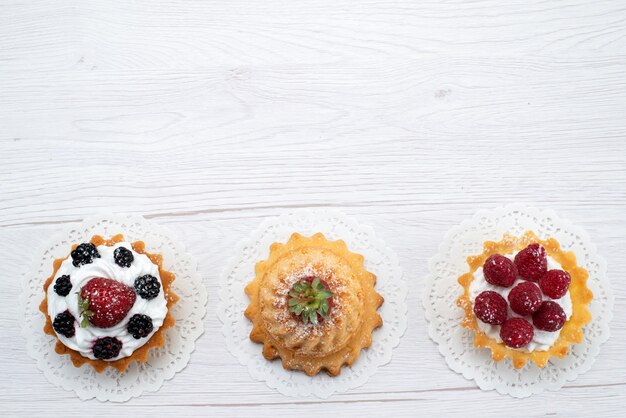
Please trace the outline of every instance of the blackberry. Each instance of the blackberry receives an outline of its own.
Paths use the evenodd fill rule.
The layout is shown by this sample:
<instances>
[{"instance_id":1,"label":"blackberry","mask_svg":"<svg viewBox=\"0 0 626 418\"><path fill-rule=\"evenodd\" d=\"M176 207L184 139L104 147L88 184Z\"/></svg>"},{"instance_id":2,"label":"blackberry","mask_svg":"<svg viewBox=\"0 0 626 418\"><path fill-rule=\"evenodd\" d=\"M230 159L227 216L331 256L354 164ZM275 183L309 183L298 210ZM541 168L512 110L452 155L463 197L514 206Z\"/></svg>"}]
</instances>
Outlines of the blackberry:
<instances>
[{"instance_id":1,"label":"blackberry","mask_svg":"<svg viewBox=\"0 0 626 418\"><path fill-rule=\"evenodd\" d=\"M155 298L159 294L160 290L160 284L156 277L149 275L145 275L139 277L135 280L134 285L136 292L144 299L150 300Z\"/></svg>"},{"instance_id":2,"label":"blackberry","mask_svg":"<svg viewBox=\"0 0 626 418\"><path fill-rule=\"evenodd\" d=\"M140 314L134 314L130 319L127 328L128 332L136 339L146 337L151 333L153 329L153 325L152 320L149 316Z\"/></svg>"},{"instance_id":3,"label":"blackberry","mask_svg":"<svg viewBox=\"0 0 626 418\"><path fill-rule=\"evenodd\" d=\"M102 337L97 339L93 346L93 352L94 356L98 359L104 360L108 360L117 357L122 347L122 342L116 338L106 336L108 337Z\"/></svg>"},{"instance_id":4,"label":"blackberry","mask_svg":"<svg viewBox=\"0 0 626 418\"><path fill-rule=\"evenodd\" d=\"M75 319L73 315L67 310L58 314L57 314L53 322L53 327L56 333L64 336L67 338L72 338L75 334L75 329L74 325Z\"/></svg>"},{"instance_id":5,"label":"blackberry","mask_svg":"<svg viewBox=\"0 0 626 418\"><path fill-rule=\"evenodd\" d=\"M67 296L70 292L72 288L72 284L70 280L70 275L62 275L56 279L54 286L54 291L60 296Z\"/></svg>"},{"instance_id":6,"label":"blackberry","mask_svg":"<svg viewBox=\"0 0 626 418\"><path fill-rule=\"evenodd\" d=\"M119 247L114 250L114 257L115 263L122 267L130 267L130 266L134 259L133 253L125 247Z\"/></svg>"},{"instance_id":7,"label":"blackberry","mask_svg":"<svg viewBox=\"0 0 626 418\"><path fill-rule=\"evenodd\" d=\"M71 257L73 260L72 264L76 267L81 266L85 264L89 264L93 262L93 258L100 258L100 255L95 245L91 243L82 243L75 248L71 253Z\"/></svg>"}]
</instances>

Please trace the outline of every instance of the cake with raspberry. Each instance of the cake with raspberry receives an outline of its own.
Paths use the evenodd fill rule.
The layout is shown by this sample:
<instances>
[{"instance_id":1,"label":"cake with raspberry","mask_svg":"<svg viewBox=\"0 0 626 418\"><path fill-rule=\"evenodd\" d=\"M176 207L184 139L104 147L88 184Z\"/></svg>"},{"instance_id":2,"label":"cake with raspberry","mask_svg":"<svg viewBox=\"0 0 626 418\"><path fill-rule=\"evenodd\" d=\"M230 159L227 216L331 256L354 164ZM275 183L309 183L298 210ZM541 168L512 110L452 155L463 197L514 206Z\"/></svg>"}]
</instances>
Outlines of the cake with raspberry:
<instances>
[{"instance_id":1,"label":"cake with raspberry","mask_svg":"<svg viewBox=\"0 0 626 418\"><path fill-rule=\"evenodd\" d=\"M172 306L179 298L170 288L175 276L162 268L162 255L147 253L143 241L126 242L120 233L109 240L94 235L89 242L74 245L70 254L66 258L54 260L53 273L44 283L45 296L39 308L47 319L43 331L57 338L55 350L58 354L68 354L77 368L88 362L98 373L110 366L123 373L133 361L146 362L150 349L165 345L164 330L173 326L175 321L170 312Z\"/></svg>"},{"instance_id":2,"label":"cake with raspberry","mask_svg":"<svg viewBox=\"0 0 626 418\"><path fill-rule=\"evenodd\" d=\"M254 323L250 336L252 341L263 344L263 355L268 360L281 359L284 368L290 370L300 370L312 377L324 369L330 376L339 375L342 366L350 366L358 357L362 349L370 346L372 342L372 331L382 325L382 319L377 312L384 300L375 290L376 276L365 269L363 256L350 252L343 241L329 241L320 232L308 238L294 232L286 244L277 243L271 244L269 258L256 264L256 278L246 286L245 290L251 301L244 315Z\"/></svg>"},{"instance_id":3,"label":"cake with raspberry","mask_svg":"<svg viewBox=\"0 0 626 418\"><path fill-rule=\"evenodd\" d=\"M580 343L583 338L583 327L592 320L588 307L593 295L586 285L588 274L586 270L577 265L574 253L563 251L555 238L542 240L529 230L521 238L506 234L500 242L485 241L483 254L467 258L470 271L457 279L463 288L463 294L456 302L466 312L461 325L475 332L474 345L481 348L489 348L495 362L509 357L516 368L521 368L530 360L542 369L552 356L562 358L566 356L571 344Z\"/></svg>"}]
</instances>

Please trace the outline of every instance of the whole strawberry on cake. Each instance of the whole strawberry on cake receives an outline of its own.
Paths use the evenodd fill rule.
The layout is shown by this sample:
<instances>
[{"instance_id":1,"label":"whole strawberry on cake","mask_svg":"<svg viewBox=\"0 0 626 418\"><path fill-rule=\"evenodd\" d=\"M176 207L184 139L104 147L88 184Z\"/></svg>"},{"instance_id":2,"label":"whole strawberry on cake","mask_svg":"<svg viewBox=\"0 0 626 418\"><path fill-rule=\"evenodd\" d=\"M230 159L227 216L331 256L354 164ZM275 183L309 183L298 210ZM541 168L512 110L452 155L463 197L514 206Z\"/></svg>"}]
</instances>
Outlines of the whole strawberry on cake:
<instances>
[{"instance_id":1,"label":"whole strawberry on cake","mask_svg":"<svg viewBox=\"0 0 626 418\"><path fill-rule=\"evenodd\" d=\"M495 361L510 358L516 368L521 368L530 360L540 367L544 367L552 356L562 358L567 355L571 344L580 343L583 339L583 327L592 320L588 307L593 295L586 285L588 274L585 269L577 265L574 253L570 251L563 251L555 238L542 240L530 231L519 237L506 234L500 242L485 241L483 254L467 258L470 271L457 279L465 291L456 303L466 311L461 325L475 332L474 345L481 348L489 348Z\"/></svg>"},{"instance_id":2,"label":"whole strawberry on cake","mask_svg":"<svg viewBox=\"0 0 626 418\"><path fill-rule=\"evenodd\" d=\"M74 245L68 257L54 260L54 271L44 284L45 297L40 307L46 318L45 332L58 338L55 348L56 353L69 355L76 368L88 362L98 373L111 366L123 373L133 361L146 362L150 349L163 346L166 342L162 331L173 326L175 322L170 312L171 307L179 298L170 288L175 278L173 274L163 269L161 255L147 253L143 241L126 242L120 233L109 240L94 235L89 242Z\"/></svg>"}]
</instances>

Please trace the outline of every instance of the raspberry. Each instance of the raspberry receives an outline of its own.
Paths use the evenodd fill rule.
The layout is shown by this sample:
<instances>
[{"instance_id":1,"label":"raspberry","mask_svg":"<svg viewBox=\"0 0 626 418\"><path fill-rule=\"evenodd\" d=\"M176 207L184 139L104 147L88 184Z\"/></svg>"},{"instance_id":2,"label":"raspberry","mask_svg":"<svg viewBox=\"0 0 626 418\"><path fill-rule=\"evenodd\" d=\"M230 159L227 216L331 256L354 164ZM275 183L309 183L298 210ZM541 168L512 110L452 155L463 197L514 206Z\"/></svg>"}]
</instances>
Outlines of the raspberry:
<instances>
[{"instance_id":1,"label":"raspberry","mask_svg":"<svg viewBox=\"0 0 626 418\"><path fill-rule=\"evenodd\" d=\"M515 264L509 259L499 254L494 254L486 260L483 266L483 271L485 279L488 283L498 286L507 287L511 287L517 278L518 273Z\"/></svg>"},{"instance_id":2,"label":"raspberry","mask_svg":"<svg viewBox=\"0 0 626 418\"><path fill-rule=\"evenodd\" d=\"M152 320L149 316L140 314L134 314L130 319L127 328L128 332L136 339L146 337L151 333L153 329L153 325Z\"/></svg>"},{"instance_id":3,"label":"raspberry","mask_svg":"<svg viewBox=\"0 0 626 418\"><path fill-rule=\"evenodd\" d=\"M542 301L542 296L539 287L533 283L529 282L521 282L510 291L508 295L508 300L512 310L516 313L523 316L530 315L538 309Z\"/></svg>"},{"instance_id":4,"label":"raspberry","mask_svg":"<svg viewBox=\"0 0 626 418\"><path fill-rule=\"evenodd\" d=\"M75 319L73 315L67 310L58 314L57 314L53 322L53 327L56 333L64 336L67 338L72 338L75 334L75 330L74 323Z\"/></svg>"},{"instance_id":5,"label":"raspberry","mask_svg":"<svg viewBox=\"0 0 626 418\"><path fill-rule=\"evenodd\" d=\"M483 322L494 325L500 325L504 323L507 318L507 302L501 295L493 291L482 291L476 298L474 302L474 307L473 309L476 316Z\"/></svg>"},{"instance_id":6,"label":"raspberry","mask_svg":"<svg viewBox=\"0 0 626 418\"><path fill-rule=\"evenodd\" d=\"M159 294L160 288L160 284L156 277L149 275L146 275L139 277L135 280L134 285L136 292L144 299L150 300L155 298Z\"/></svg>"},{"instance_id":7,"label":"raspberry","mask_svg":"<svg viewBox=\"0 0 626 418\"><path fill-rule=\"evenodd\" d=\"M130 266L134 259L133 253L125 247L119 247L114 250L114 257L115 263L122 267L130 267Z\"/></svg>"},{"instance_id":8,"label":"raspberry","mask_svg":"<svg viewBox=\"0 0 626 418\"><path fill-rule=\"evenodd\" d=\"M82 243L75 248L71 253L72 263L75 267L79 267L85 264L89 264L93 262L93 258L100 258L100 255L95 245L91 243Z\"/></svg>"},{"instance_id":9,"label":"raspberry","mask_svg":"<svg viewBox=\"0 0 626 418\"><path fill-rule=\"evenodd\" d=\"M500 336L505 345L512 348L519 348L525 346L532 341L534 335L533 326L526 320L522 318L510 318L501 327L500 332Z\"/></svg>"},{"instance_id":10,"label":"raspberry","mask_svg":"<svg viewBox=\"0 0 626 418\"><path fill-rule=\"evenodd\" d=\"M104 360L108 360L117 357L122 347L122 342L116 338L112 337L102 337L97 339L93 346L93 352L94 356L98 359Z\"/></svg>"},{"instance_id":11,"label":"raspberry","mask_svg":"<svg viewBox=\"0 0 626 418\"><path fill-rule=\"evenodd\" d=\"M570 276L566 271L555 269L553 270L549 270L539 281L539 285L544 294L552 299L560 299L567 293L571 280Z\"/></svg>"},{"instance_id":12,"label":"raspberry","mask_svg":"<svg viewBox=\"0 0 626 418\"><path fill-rule=\"evenodd\" d=\"M58 295L63 297L67 296L70 292L72 288L72 284L70 280L70 275L62 275L56 279L54 286L54 290Z\"/></svg>"},{"instance_id":13,"label":"raspberry","mask_svg":"<svg viewBox=\"0 0 626 418\"><path fill-rule=\"evenodd\" d=\"M515 256L515 264L518 270L520 276L529 281L537 282L547 271L547 258L545 249L540 244L531 244L521 251Z\"/></svg>"},{"instance_id":14,"label":"raspberry","mask_svg":"<svg viewBox=\"0 0 626 418\"><path fill-rule=\"evenodd\" d=\"M533 315L533 324L539 329L546 331L552 332L560 330L566 322L566 316L562 308L558 303L550 301L544 301L539 308Z\"/></svg>"}]
</instances>

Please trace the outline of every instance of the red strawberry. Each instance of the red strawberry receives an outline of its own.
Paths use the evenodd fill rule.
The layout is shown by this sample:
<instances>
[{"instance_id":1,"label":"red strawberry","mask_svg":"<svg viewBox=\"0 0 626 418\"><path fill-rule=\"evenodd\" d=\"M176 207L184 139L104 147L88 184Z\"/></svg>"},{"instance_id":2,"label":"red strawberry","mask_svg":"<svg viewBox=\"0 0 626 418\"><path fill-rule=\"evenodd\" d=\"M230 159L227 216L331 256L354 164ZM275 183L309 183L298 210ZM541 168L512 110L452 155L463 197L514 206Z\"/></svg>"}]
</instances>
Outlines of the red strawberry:
<instances>
[{"instance_id":1,"label":"red strawberry","mask_svg":"<svg viewBox=\"0 0 626 418\"><path fill-rule=\"evenodd\" d=\"M113 326L122 321L132 307L136 298L136 294L132 288L112 279L98 277L90 280L82 287L79 300L81 316L83 317L81 324L84 328L90 323L94 326L101 328L108 328Z\"/></svg>"}]
</instances>

